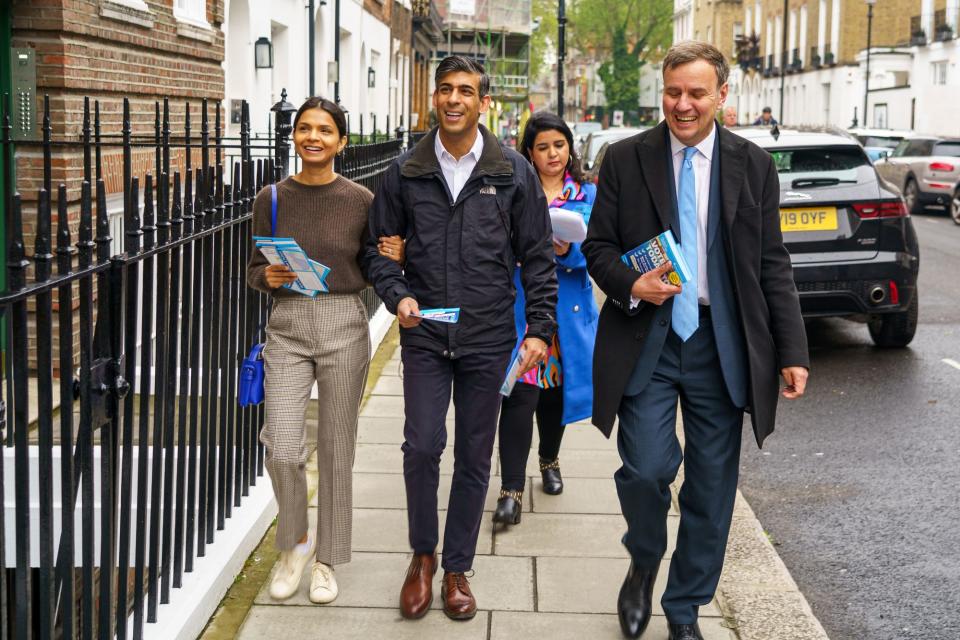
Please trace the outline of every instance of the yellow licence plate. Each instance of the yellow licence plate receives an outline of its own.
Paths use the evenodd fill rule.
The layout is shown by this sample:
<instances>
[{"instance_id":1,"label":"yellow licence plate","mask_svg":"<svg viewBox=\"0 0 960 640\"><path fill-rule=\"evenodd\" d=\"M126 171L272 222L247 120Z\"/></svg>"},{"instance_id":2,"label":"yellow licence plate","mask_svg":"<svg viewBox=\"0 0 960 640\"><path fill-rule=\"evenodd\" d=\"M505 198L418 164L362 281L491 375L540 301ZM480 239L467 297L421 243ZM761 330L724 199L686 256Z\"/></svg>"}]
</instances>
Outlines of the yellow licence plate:
<instances>
[{"instance_id":1,"label":"yellow licence plate","mask_svg":"<svg viewBox=\"0 0 960 640\"><path fill-rule=\"evenodd\" d=\"M836 207L821 207L814 208L780 209L780 216L781 228L783 232L836 230L838 226L837 211Z\"/></svg>"}]
</instances>

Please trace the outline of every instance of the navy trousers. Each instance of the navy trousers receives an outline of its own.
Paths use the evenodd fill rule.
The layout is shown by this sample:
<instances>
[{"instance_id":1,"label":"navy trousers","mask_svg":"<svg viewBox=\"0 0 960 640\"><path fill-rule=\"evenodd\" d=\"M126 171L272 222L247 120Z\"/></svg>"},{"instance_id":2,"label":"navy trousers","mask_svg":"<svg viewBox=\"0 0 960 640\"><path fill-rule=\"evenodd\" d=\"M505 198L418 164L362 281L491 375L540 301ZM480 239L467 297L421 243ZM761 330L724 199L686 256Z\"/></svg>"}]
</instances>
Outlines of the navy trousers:
<instances>
[{"instance_id":1,"label":"navy trousers","mask_svg":"<svg viewBox=\"0 0 960 640\"><path fill-rule=\"evenodd\" d=\"M668 582L661 602L667 619L674 624L691 624L697 620L698 608L712 601L720 576L737 487L743 411L732 403L723 379L709 314L702 314L699 328L685 344L670 330L649 384L637 395L623 397L619 412L618 449L624 465L614 474L619 498L628 529L622 540L638 567L657 568L667 548L667 515L671 501L670 486L683 460L686 474L679 495L680 519L677 546L671 561ZM676 416L678 397L681 405L685 443L683 451L676 435Z\"/></svg>"},{"instance_id":2,"label":"navy trousers","mask_svg":"<svg viewBox=\"0 0 960 640\"><path fill-rule=\"evenodd\" d=\"M477 354L451 359L429 350L415 347L402 347L405 412L403 463L407 502L409 541L414 553L432 553L438 545L438 507L439 464L446 445L447 434L445 421L452 389L455 413L454 471L444 534L442 568L450 572L466 572L472 567L489 479L494 442L501 399L499 392L511 353Z\"/></svg>"}]
</instances>

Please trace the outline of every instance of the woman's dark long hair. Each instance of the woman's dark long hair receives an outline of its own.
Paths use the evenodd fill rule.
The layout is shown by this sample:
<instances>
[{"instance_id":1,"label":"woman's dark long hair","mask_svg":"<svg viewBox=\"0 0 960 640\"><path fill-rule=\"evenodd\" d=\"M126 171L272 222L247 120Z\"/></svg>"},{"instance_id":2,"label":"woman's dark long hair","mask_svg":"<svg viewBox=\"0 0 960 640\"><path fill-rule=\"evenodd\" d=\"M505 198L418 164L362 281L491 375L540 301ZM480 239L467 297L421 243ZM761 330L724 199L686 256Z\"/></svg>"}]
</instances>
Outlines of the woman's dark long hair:
<instances>
[{"instance_id":1,"label":"woman's dark long hair","mask_svg":"<svg viewBox=\"0 0 960 640\"><path fill-rule=\"evenodd\" d=\"M520 151L525 158L533 164L532 151L537 135L542 132L552 130L561 133L567 141L569 149L569 158L566 169L578 184L582 184L585 180L580 160L574 147L574 141L572 132L568 126L558 115L548 111L537 111L531 115L524 128L523 135L521 140Z\"/></svg>"},{"instance_id":2,"label":"woman's dark long hair","mask_svg":"<svg viewBox=\"0 0 960 640\"><path fill-rule=\"evenodd\" d=\"M304 112L309 109L318 108L328 113L334 121L338 131L339 137L347 136L347 126L345 114L341 108L336 103L321 97L314 96L309 98L301 105L296 114L293 123L293 129L295 130L299 120Z\"/></svg>"}]
</instances>

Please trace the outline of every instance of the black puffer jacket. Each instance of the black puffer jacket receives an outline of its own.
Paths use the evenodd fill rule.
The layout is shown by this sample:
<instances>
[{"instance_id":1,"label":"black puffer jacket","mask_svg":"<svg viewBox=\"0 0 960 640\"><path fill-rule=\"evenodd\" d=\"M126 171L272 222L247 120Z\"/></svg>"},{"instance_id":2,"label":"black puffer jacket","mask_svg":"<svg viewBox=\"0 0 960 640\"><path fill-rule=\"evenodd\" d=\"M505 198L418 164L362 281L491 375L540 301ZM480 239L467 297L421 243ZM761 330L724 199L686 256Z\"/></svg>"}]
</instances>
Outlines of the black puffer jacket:
<instances>
[{"instance_id":1,"label":"black puffer jacket","mask_svg":"<svg viewBox=\"0 0 960 640\"><path fill-rule=\"evenodd\" d=\"M392 314L403 297L414 297L421 308L461 307L458 325L424 321L414 329L401 329L401 344L432 349L450 358L476 353L511 351L516 339L513 309L515 294L512 275L515 264L522 263L521 279L526 295L527 336L537 336L549 343L556 329L555 310L557 291L549 215L543 191L531 165L518 153L502 146L487 129L479 127L484 139L482 155L455 202L451 196L435 153L436 128L423 138L415 147L401 156L388 170L370 208L370 241L363 256L368 278ZM397 234L406 239L406 262L404 267L378 254L377 237Z\"/></svg>"}]
</instances>

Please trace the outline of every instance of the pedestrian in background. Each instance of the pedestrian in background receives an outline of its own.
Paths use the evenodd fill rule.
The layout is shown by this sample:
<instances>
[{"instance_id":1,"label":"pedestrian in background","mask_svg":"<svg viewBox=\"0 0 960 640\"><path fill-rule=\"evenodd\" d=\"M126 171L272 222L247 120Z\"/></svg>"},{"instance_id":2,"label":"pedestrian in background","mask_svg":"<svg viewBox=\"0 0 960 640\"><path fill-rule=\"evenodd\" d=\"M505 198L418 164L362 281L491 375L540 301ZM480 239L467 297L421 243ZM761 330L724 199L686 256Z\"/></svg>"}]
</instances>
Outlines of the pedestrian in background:
<instances>
[{"instance_id":1,"label":"pedestrian in background","mask_svg":"<svg viewBox=\"0 0 960 640\"><path fill-rule=\"evenodd\" d=\"M566 425L589 417L592 409L592 360L598 314L580 243L569 243L553 239L553 247L558 281L557 328L545 362L525 374L502 403L499 425L499 445L502 485L493 521L513 525L520 522L528 456L531 448L534 413L537 417L539 466L544 493L555 495L562 493L563 485L559 462L559 450ZM536 170L549 207L573 209L589 220L589 208L596 195L595 185L584 180L579 159L573 149L573 135L566 123L555 114L541 110L533 114L525 125L520 151ZM514 353L519 349L527 329L524 314L526 302L520 279L521 267L516 268L514 278L517 295L514 306L516 332L519 337Z\"/></svg>"},{"instance_id":2,"label":"pedestrian in background","mask_svg":"<svg viewBox=\"0 0 960 640\"><path fill-rule=\"evenodd\" d=\"M653 586L667 546L667 514L671 504L671 485L682 461L685 471L679 495L680 525L661 602L672 640L703 640L697 623L699 607L712 601L720 577L736 493L744 411L749 409L758 445L773 431L781 375L785 382L783 396L791 400L804 394L809 364L806 336L789 255L784 246L779 220L780 180L770 153L716 124L715 118L727 95L728 64L718 48L698 41L673 44L663 59L662 124L611 146L600 171L597 197L583 249L591 275L608 296L601 313L595 351L593 421L608 437L619 417L618 448L623 464L614 476L627 529L623 541L632 559L618 598L617 613L624 636L639 638L651 618ZM692 277L679 288L659 279L670 267L669 263L641 275L622 262L620 255L668 229L676 236ZM678 398L682 412L685 441L682 448L676 435Z\"/></svg>"},{"instance_id":3,"label":"pedestrian in background","mask_svg":"<svg viewBox=\"0 0 960 640\"><path fill-rule=\"evenodd\" d=\"M314 557L309 597L315 603L331 603L339 593L333 566L351 561L352 477L359 406L370 358L368 319L359 292L367 285L359 259L367 237L367 212L373 196L367 189L333 172L334 159L347 143L345 116L339 105L313 96L300 107L293 122L293 145L302 162L302 171L276 184L276 224L272 229L273 192L269 186L261 190L254 203L253 235L292 237L311 258L329 267L328 291L311 298L282 287L297 278L285 265L269 265L261 252L255 248L247 269L247 284L271 295L273 301L263 353L265 377L265 425L260 437L266 448L265 462L279 506L276 541L281 557L270 586L270 596L281 601L296 593L306 564ZM308 527L305 467L309 454L306 436L305 411L314 383L318 385L319 413L316 438L319 475L317 492L318 516L315 535Z\"/></svg>"},{"instance_id":4,"label":"pedestrian in background","mask_svg":"<svg viewBox=\"0 0 960 640\"><path fill-rule=\"evenodd\" d=\"M731 106L727 106L723 111L723 123L724 127L733 127L738 125L738 116L736 107Z\"/></svg>"},{"instance_id":5,"label":"pedestrian in background","mask_svg":"<svg viewBox=\"0 0 960 640\"><path fill-rule=\"evenodd\" d=\"M520 154L501 145L492 133L477 123L490 104L489 78L479 62L460 56L449 56L437 65L433 101L440 124L388 168L370 211L370 240L367 246L370 279L389 311L397 314L401 329L405 420L403 449L410 546L414 552L400 594L400 612L405 619L424 616L432 603L432 582L437 563L439 463L446 444L446 415L452 392L456 415L453 475L444 533L442 598L445 615L458 620L474 618L477 608L466 574L472 568L489 479L501 386L514 343L512 308L514 296L513 269L521 261L521 281L527 297L524 372L543 360L555 329L556 281L546 200L532 167ZM406 242L404 267L380 253L377 239L399 234ZM421 308L459 307L459 322L452 324L421 320Z\"/></svg>"},{"instance_id":6,"label":"pedestrian in background","mask_svg":"<svg viewBox=\"0 0 960 640\"><path fill-rule=\"evenodd\" d=\"M753 123L754 126L771 126L778 125L778 121L772 116L772 108L768 106L763 108L761 115Z\"/></svg>"}]
</instances>

